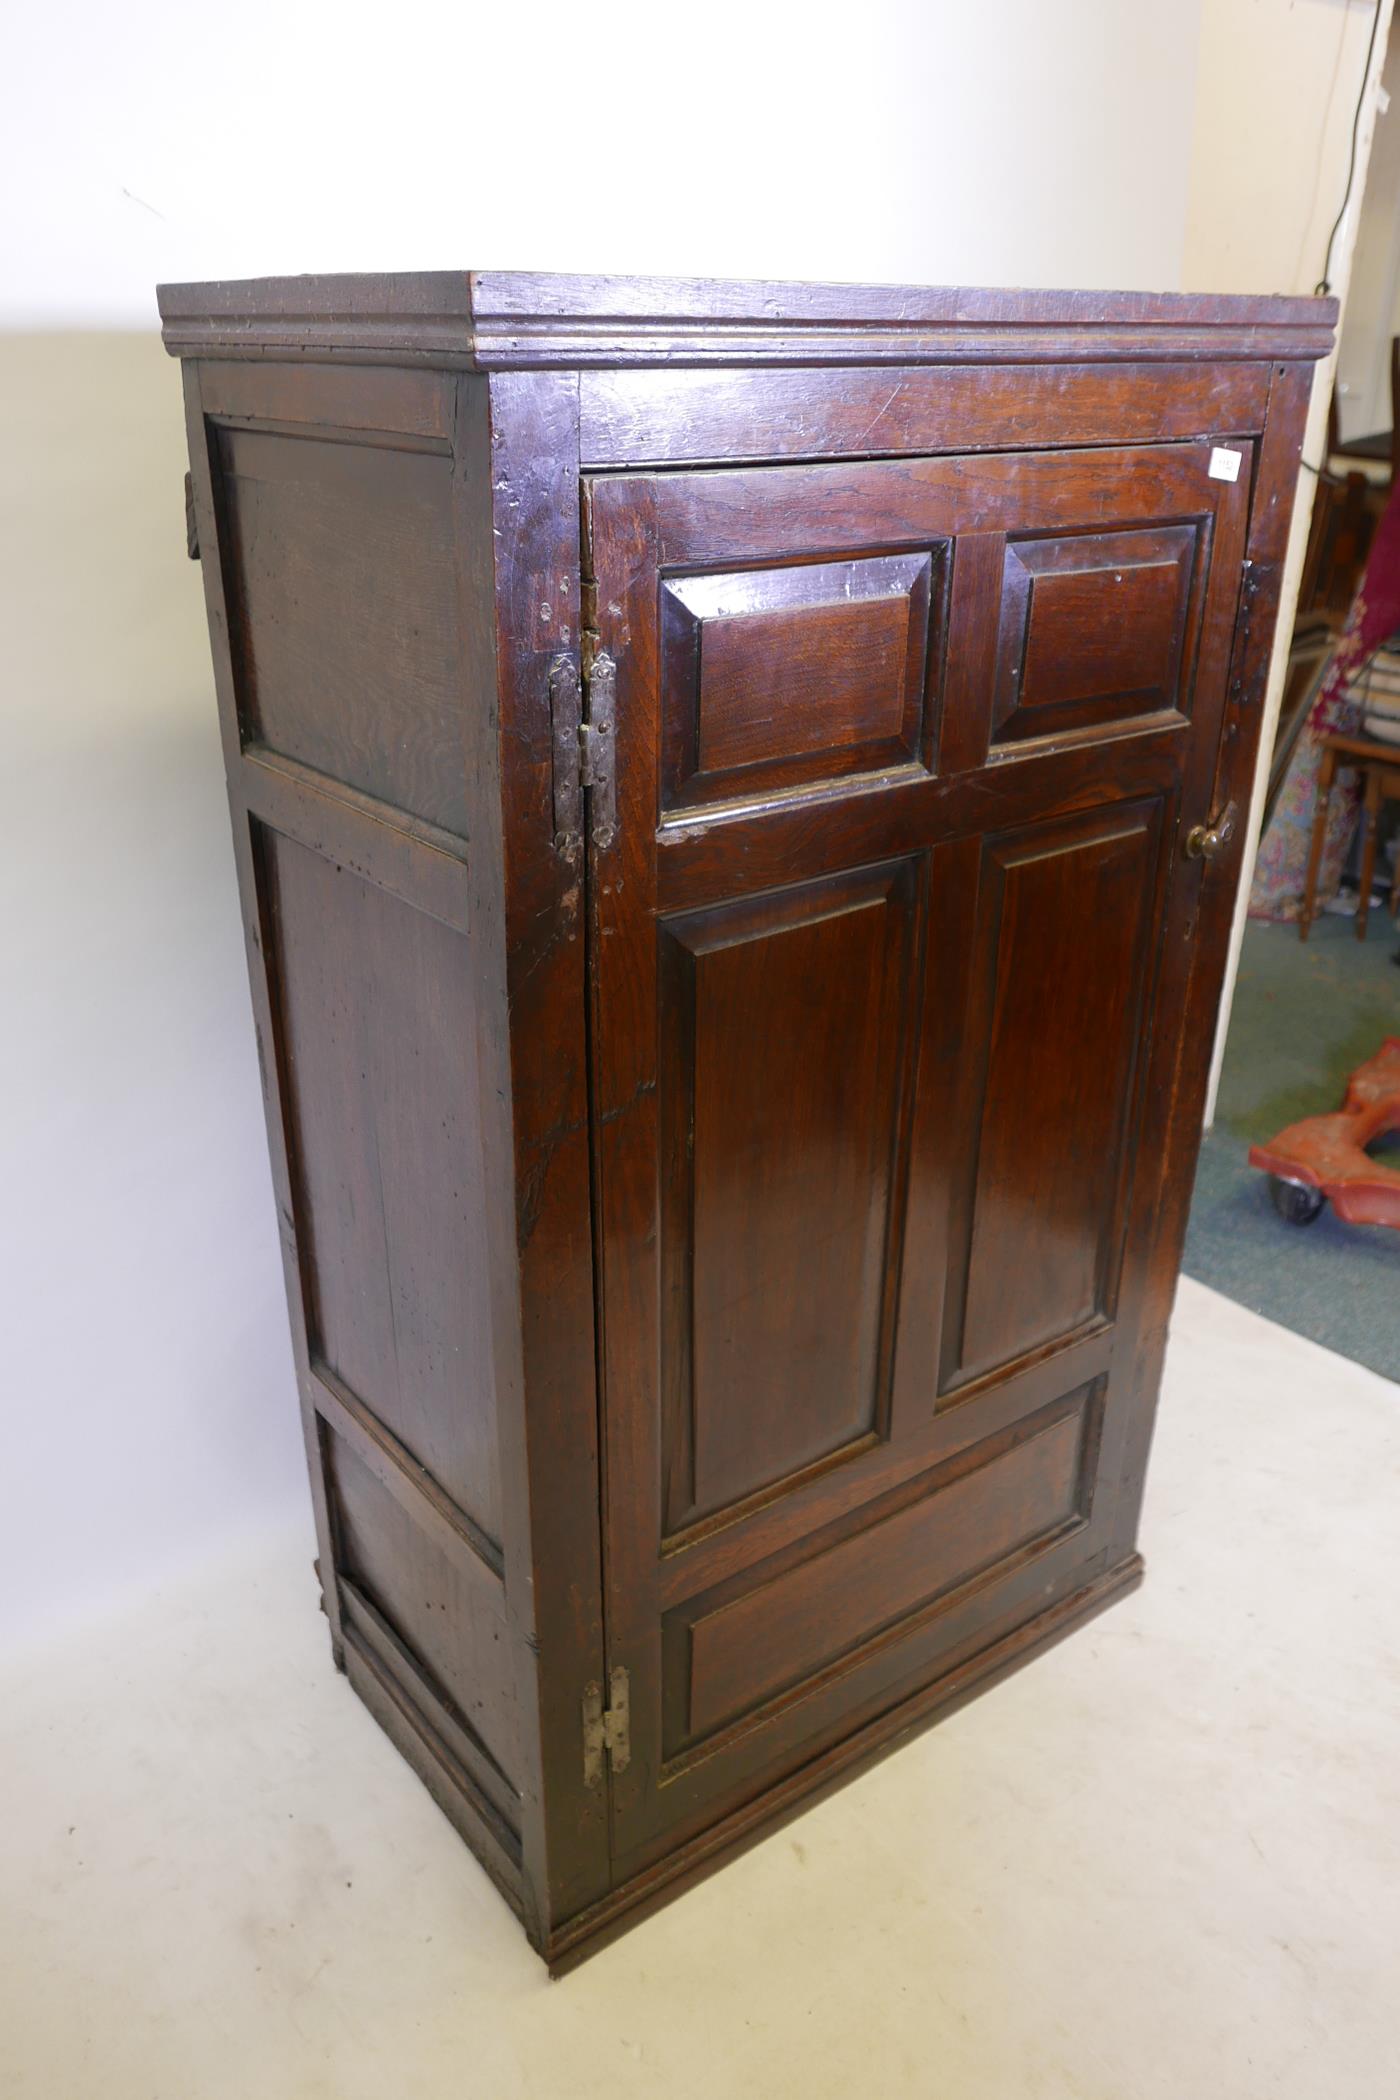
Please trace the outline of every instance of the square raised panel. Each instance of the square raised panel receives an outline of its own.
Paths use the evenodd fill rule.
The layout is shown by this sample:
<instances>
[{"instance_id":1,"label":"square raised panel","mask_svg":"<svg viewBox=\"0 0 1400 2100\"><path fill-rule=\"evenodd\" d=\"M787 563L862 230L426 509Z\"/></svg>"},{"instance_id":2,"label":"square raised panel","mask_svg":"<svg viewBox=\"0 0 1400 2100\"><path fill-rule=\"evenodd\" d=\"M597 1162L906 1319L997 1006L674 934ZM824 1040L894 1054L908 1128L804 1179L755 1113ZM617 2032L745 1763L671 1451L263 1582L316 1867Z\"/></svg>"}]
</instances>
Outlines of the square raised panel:
<instances>
[{"instance_id":1,"label":"square raised panel","mask_svg":"<svg viewBox=\"0 0 1400 2100\"><path fill-rule=\"evenodd\" d=\"M466 834L466 773L460 716L463 702L452 514L452 461L443 454L223 428L217 432L225 580L242 737L461 836Z\"/></svg>"},{"instance_id":2,"label":"square raised panel","mask_svg":"<svg viewBox=\"0 0 1400 2100\"><path fill-rule=\"evenodd\" d=\"M1199 529L1193 522L1146 529L1010 541L1006 548L993 715L993 743L1006 743L1103 725L1179 707L1188 629L1188 611Z\"/></svg>"},{"instance_id":3,"label":"square raised panel","mask_svg":"<svg viewBox=\"0 0 1400 2100\"><path fill-rule=\"evenodd\" d=\"M929 686L938 666L935 642L945 564L942 550L665 578L662 585L662 809L684 808L922 760L929 746L933 725Z\"/></svg>"}]
</instances>

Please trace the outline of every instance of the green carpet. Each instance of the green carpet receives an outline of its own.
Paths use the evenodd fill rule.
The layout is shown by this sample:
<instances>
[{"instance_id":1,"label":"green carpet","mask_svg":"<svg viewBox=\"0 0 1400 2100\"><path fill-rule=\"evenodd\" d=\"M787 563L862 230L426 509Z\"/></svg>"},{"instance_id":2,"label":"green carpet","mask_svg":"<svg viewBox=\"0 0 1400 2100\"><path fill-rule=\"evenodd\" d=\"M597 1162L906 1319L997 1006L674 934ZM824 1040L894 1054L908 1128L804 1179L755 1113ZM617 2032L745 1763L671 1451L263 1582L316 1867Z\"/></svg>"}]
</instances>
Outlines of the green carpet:
<instances>
[{"instance_id":1,"label":"green carpet","mask_svg":"<svg viewBox=\"0 0 1400 2100\"><path fill-rule=\"evenodd\" d=\"M1304 945L1293 927L1251 922L1246 931L1214 1129L1204 1140L1183 1261L1186 1272L1273 1321L1400 1380L1400 1233L1385 1228L1349 1226L1337 1220L1329 1205L1314 1224L1303 1229L1285 1224L1273 1209L1265 1176L1247 1166L1247 1146L1272 1136L1289 1122L1339 1107L1350 1072L1400 1031L1400 970L1391 963L1400 939L1387 914L1373 909L1365 943L1356 941L1353 920L1324 915Z\"/></svg>"}]
</instances>

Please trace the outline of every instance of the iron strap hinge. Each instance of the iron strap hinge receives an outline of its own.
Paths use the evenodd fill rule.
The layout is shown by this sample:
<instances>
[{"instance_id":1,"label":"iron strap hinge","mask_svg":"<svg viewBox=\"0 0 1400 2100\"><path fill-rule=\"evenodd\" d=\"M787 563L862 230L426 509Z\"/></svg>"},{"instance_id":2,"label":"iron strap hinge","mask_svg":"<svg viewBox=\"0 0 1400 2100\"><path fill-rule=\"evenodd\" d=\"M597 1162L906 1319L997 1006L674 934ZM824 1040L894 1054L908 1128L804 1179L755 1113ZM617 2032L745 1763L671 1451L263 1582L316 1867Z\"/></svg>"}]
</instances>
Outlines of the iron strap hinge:
<instances>
[{"instance_id":1,"label":"iron strap hinge","mask_svg":"<svg viewBox=\"0 0 1400 2100\"><path fill-rule=\"evenodd\" d=\"M585 1687L582 1703L584 1783L591 1787L602 1783L605 1754L614 1772L626 1771L630 1760L629 1680L626 1668L614 1667L609 1674L609 1705L604 1707L602 1687L594 1680Z\"/></svg>"},{"instance_id":2,"label":"iron strap hinge","mask_svg":"<svg viewBox=\"0 0 1400 2100\"><path fill-rule=\"evenodd\" d=\"M1252 661L1251 624L1257 600L1266 580L1265 571L1257 561L1247 558L1242 561L1233 665L1230 683L1230 701L1237 706L1247 705L1259 695L1253 691L1246 693L1245 676L1249 673L1253 684L1257 685L1260 667L1257 660ZM1267 673L1267 655L1262 669Z\"/></svg>"},{"instance_id":3,"label":"iron strap hinge","mask_svg":"<svg viewBox=\"0 0 1400 2100\"><path fill-rule=\"evenodd\" d=\"M564 849L581 835L583 816L582 790L590 791L589 828L593 844L602 850L611 845L616 834L615 742L614 732L616 673L614 659L605 651L593 657L584 694L577 659L565 653L555 657L548 668L552 731L553 809L556 844Z\"/></svg>"}]
</instances>

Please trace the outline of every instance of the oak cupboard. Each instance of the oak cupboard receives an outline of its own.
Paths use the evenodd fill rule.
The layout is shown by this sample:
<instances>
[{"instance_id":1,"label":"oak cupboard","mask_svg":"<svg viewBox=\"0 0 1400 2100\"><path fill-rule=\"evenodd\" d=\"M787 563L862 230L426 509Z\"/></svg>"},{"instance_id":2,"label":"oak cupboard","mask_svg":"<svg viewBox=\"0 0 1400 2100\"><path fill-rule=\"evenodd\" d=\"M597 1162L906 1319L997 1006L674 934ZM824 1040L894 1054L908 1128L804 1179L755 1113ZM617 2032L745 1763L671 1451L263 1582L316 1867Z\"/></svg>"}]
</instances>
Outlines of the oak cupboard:
<instances>
[{"instance_id":1,"label":"oak cupboard","mask_svg":"<svg viewBox=\"0 0 1400 2100\"><path fill-rule=\"evenodd\" d=\"M1309 383L1336 319L1331 301L909 290L452 273L164 287L165 340L184 365L191 464L320 1553L334 1656L558 1969L834 1781L1100 1609L1139 1579L1136 1521L1189 1192Z\"/></svg>"}]
</instances>

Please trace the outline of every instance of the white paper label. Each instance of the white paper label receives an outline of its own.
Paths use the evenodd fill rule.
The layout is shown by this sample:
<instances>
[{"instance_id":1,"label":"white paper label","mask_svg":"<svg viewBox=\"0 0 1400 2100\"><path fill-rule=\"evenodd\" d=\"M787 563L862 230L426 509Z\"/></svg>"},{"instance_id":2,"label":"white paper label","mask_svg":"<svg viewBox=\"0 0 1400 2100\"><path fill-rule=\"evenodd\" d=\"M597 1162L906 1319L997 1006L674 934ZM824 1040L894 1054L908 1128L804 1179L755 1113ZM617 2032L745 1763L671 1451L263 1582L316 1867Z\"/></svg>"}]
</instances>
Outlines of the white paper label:
<instances>
[{"instance_id":1,"label":"white paper label","mask_svg":"<svg viewBox=\"0 0 1400 2100\"><path fill-rule=\"evenodd\" d=\"M1211 453L1208 470L1208 477L1232 483L1238 479L1242 456L1240 452L1226 447L1214 447Z\"/></svg>"}]
</instances>

